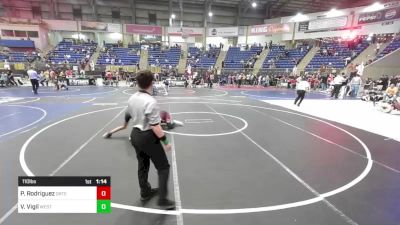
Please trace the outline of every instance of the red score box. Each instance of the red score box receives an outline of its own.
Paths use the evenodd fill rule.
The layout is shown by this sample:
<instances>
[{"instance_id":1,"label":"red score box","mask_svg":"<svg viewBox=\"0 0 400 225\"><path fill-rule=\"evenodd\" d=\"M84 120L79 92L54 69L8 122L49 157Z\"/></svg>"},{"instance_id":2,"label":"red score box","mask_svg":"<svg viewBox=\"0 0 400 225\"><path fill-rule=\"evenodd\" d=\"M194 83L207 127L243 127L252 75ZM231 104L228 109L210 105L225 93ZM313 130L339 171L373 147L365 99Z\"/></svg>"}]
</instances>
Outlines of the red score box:
<instances>
[{"instance_id":1,"label":"red score box","mask_svg":"<svg viewBox=\"0 0 400 225\"><path fill-rule=\"evenodd\" d=\"M111 200L111 187L109 186L97 186L97 200Z\"/></svg>"}]
</instances>

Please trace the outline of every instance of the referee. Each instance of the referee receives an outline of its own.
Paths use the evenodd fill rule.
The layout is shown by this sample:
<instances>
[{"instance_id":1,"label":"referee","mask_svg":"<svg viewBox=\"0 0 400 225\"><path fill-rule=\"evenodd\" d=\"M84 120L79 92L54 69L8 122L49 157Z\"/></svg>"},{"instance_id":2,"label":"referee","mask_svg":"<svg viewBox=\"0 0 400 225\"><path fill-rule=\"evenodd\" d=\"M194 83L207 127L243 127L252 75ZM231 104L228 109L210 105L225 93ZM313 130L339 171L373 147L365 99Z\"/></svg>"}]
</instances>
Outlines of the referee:
<instances>
[{"instance_id":1,"label":"referee","mask_svg":"<svg viewBox=\"0 0 400 225\"><path fill-rule=\"evenodd\" d=\"M169 175L169 170L170 166L166 154L164 150L169 151L171 147L161 127L160 111L155 100L151 95L153 86L154 75L149 70L138 72L136 79L139 87L139 91L132 95L128 102L127 114L129 114L132 119L133 127L130 137L131 137L131 142L136 152L138 163L138 178L141 191L141 200L146 201L150 199L158 192L159 197L158 204L162 209L169 210L175 208L175 203L167 198L167 186ZM159 189L152 189L150 184L148 181L148 176L150 165L150 159L153 163L158 173Z\"/></svg>"}]
</instances>

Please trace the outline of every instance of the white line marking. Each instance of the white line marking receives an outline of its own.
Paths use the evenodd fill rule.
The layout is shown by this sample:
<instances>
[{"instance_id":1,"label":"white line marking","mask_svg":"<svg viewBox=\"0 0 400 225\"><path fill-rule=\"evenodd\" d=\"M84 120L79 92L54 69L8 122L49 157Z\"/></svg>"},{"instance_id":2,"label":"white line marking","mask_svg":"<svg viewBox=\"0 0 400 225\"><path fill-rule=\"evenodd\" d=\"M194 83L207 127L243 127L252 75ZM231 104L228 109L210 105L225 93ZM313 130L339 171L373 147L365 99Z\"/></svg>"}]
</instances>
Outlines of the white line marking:
<instances>
[{"instance_id":1,"label":"white line marking","mask_svg":"<svg viewBox=\"0 0 400 225\"><path fill-rule=\"evenodd\" d=\"M175 198L176 206L177 211L180 211L182 208L182 204L181 200L179 182L178 176L177 161L176 156L175 141L174 136L175 135L171 134L171 148L172 168L173 176L174 190L174 194ZM183 216L182 214L178 214L177 217L177 225L182 225L184 224L183 220ZM169 106L169 112L171 112L170 105Z\"/></svg>"},{"instance_id":2,"label":"white line marking","mask_svg":"<svg viewBox=\"0 0 400 225\"><path fill-rule=\"evenodd\" d=\"M239 106L263 109L291 114L315 120L333 127L349 135L362 145L366 153L368 160L367 166L360 175L345 185L326 193L321 194L321 197L313 197L315 198L300 201L270 206L247 208L225 209L183 209L180 211L168 211L132 206L116 203L112 203L112 207L118 208L141 212L157 214L174 215L179 213L190 214L219 214L223 215L230 214L253 213L281 210L303 206L315 203L323 200L323 198L332 196L342 192L356 185L368 175L372 167L372 160L370 152L367 146L357 137L351 133L341 128L326 121L295 112L266 107L242 104L219 103L215 102L167 102L158 104L185 104L189 103L223 105ZM81 116L83 114L68 118L50 125L34 134L31 138L26 141L21 149L20 156L20 165L21 163L21 152L26 150L26 148L31 141L39 134L49 128L61 122ZM89 114L124 107L113 107L115 108L104 109L86 113L84 114ZM25 173L28 175L27 171L31 172L28 167L23 168Z\"/></svg>"},{"instance_id":3,"label":"white line marking","mask_svg":"<svg viewBox=\"0 0 400 225\"><path fill-rule=\"evenodd\" d=\"M31 128L30 128L19 133L20 134L22 134L30 131L31 130L36 128L36 126L35 126Z\"/></svg>"},{"instance_id":4,"label":"white line marking","mask_svg":"<svg viewBox=\"0 0 400 225\"><path fill-rule=\"evenodd\" d=\"M124 112L125 108L122 110L112 119L104 126L93 135L72 154L52 172L48 176L53 176L72 159L88 144L101 132L109 125L123 112ZM28 143L35 137L43 131L48 128L60 123L60 121L59 121L44 128L30 137L27 142L26 141L23 147L21 147L25 149L23 150L23 154L21 154L22 150L21 148L20 156L20 158L19 156L21 166L25 173L29 176L35 176L27 166L24 155L26 150L26 143ZM6 220L17 208L17 207L18 202L14 207L9 210L0 220L0 224ZM67 118L61 121L64 121L68 119L78 117L76 116L72 116L74 117ZM99 110L95 112L109 110L111 109L108 109L104 110ZM118 109L116 108L110 108L113 109ZM87 115L88 113L84 114ZM120 108L122 107L117 107Z\"/></svg>"},{"instance_id":5,"label":"white line marking","mask_svg":"<svg viewBox=\"0 0 400 225\"><path fill-rule=\"evenodd\" d=\"M266 116L268 116L282 123L292 127L308 134L324 141L331 144L336 146L342 149L359 156L365 159L367 159L367 157L357 152L346 147L329 140L317 135L317 134L310 132L294 125L282 120L278 118L260 111L253 109L252 110ZM397 173L400 173L400 171L389 166L383 163L373 160L373 162L385 168Z\"/></svg>"},{"instance_id":6,"label":"white line marking","mask_svg":"<svg viewBox=\"0 0 400 225\"><path fill-rule=\"evenodd\" d=\"M244 126L234 131L222 133L214 133L200 134L182 133L170 131L164 131L165 133L172 134L180 135L185 136L203 137L216 136L220 136L234 134L244 130L248 127L248 125L247 121L242 118L227 114L220 113L206 112L178 112L176 113L170 113L171 115L186 114L216 114L221 116L225 116L237 119L244 123Z\"/></svg>"},{"instance_id":7,"label":"white line marking","mask_svg":"<svg viewBox=\"0 0 400 225\"><path fill-rule=\"evenodd\" d=\"M116 119L117 119L119 115L123 113L125 110L125 108L123 108L120 112L107 123L99 130L94 134L84 143L77 149L75 150L73 154L72 154L52 172L48 175L50 176L53 176L60 170L71 160L84 148L101 132L108 126Z\"/></svg>"},{"instance_id":8,"label":"white line marking","mask_svg":"<svg viewBox=\"0 0 400 225\"><path fill-rule=\"evenodd\" d=\"M82 102L83 103L88 103L93 101L97 98L95 97L92 98L86 101Z\"/></svg>"},{"instance_id":9,"label":"white line marking","mask_svg":"<svg viewBox=\"0 0 400 225\"><path fill-rule=\"evenodd\" d=\"M21 102L9 103L12 104L23 104L28 103L35 102L40 100L40 98L35 98L35 99L27 101Z\"/></svg>"},{"instance_id":10,"label":"white line marking","mask_svg":"<svg viewBox=\"0 0 400 225\"><path fill-rule=\"evenodd\" d=\"M18 203L16 204L9 210L0 218L0 224L2 224L8 217L12 215L13 212L17 209L18 205Z\"/></svg>"},{"instance_id":11,"label":"white line marking","mask_svg":"<svg viewBox=\"0 0 400 225\"><path fill-rule=\"evenodd\" d=\"M5 118L13 116L21 113L22 112L18 112L10 114L0 117L0 121L2 119L6 119Z\"/></svg>"},{"instance_id":12,"label":"white line marking","mask_svg":"<svg viewBox=\"0 0 400 225\"><path fill-rule=\"evenodd\" d=\"M114 208L118 208L123 209L140 212L155 214L172 215L178 215L182 213L176 210L163 210L151 208L138 207L134 206L127 205L116 203L111 203L111 206Z\"/></svg>"},{"instance_id":13,"label":"white line marking","mask_svg":"<svg viewBox=\"0 0 400 225\"><path fill-rule=\"evenodd\" d=\"M37 107L28 106L20 105L2 105L0 106L18 107L29 108L33 109L40 110L43 114L40 118L33 122L29 124L14 130L3 134L0 134L0 138L13 133L17 132L35 124L39 122L45 118L47 114L47 113L44 109Z\"/></svg>"},{"instance_id":14,"label":"white line marking","mask_svg":"<svg viewBox=\"0 0 400 225\"><path fill-rule=\"evenodd\" d=\"M113 109L126 108L124 107L112 107L114 108L109 108L80 114L63 119L49 125L43 128L31 136L24 144L21 148L21 150L19 156L20 165L27 176L35 176L31 170L29 168L26 163L25 158L25 153L27 149L27 147L34 138L44 131L58 124L68 120L82 116L104 111L113 110ZM111 121L107 123L107 125L111 123L113 121ZM101 129L103 129L107 126L103 126L105 127ZM102 131L100 129L100 131L98 133Z\"/></svg>"},{"instance_id":15,"label":"white line marking","mask_svg":"<svg viewBox=\"0 0 400 225\"><path fill-rule=\"evenodd\" d=\"M240 133L261 150L271 158L277 163L300 183L305 187L317 197L322 197L320 193L318 192L302 179L294 172L282 162L271 153L256 142L246 134L245 133L241 131ZM324 198L322 200L325 204L339 215L349 224L353 225L357 225L358 224L328 201ZM234 128L237 129L237 127L230 121L223 117L221 117L221 118ZM215 109L208 105L205 106L209 107L213 112L218 113Z\"/></svg>"},{"instance_id":16,"label":"white line marking","mask_svg":"<svg viewBox=\"0 0 400 225\"><path fill-rule=\"evenodd\" d=\"M215 122L211 119L185 119L185 123L199 124L202 123L211 123Z\"/></svg>"},{"instance_id":17,"label":"white line marking","mask_svg":"<svg viewBox=\"0 0 400 225\"><path fill-rule=\"evenodd\" d=\"M98 106L114 106L119 104L117 103L94 103L91 105Z\"/></svg>"}]
</instances>

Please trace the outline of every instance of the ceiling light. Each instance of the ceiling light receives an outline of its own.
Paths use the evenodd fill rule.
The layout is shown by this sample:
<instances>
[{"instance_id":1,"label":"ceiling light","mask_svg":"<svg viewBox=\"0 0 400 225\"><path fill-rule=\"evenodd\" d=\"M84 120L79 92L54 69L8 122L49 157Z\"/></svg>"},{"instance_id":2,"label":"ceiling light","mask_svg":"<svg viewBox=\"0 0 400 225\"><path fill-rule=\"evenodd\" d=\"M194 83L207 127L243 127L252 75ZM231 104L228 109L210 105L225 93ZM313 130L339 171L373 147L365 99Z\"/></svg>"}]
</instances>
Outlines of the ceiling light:
<instances>
[{"instance_id":1,"label":"ceiling light","mask_svg":"<svg viewBox=\"0 0 400 225\"><path fill-rule=\"evenodd\" d=\"M212 17L213 15L214 14L210 11L208 14L209 17Z\"/></svg>"},{"instance_id":2,"label":"ceiling light","mask_svg":"<svg viewBox=\"0 0 400 225\"><path fill-rule=\"evenodd\" d=\"M341 11L338 10L334 8L332 9L328 12L324 14L328 17L328 18L341 16L345 14L343 13L345 12Z\"/></svg>"},{"instance_id":3,"label":"ceiling light","mask_svg":"<svg viewBox=\"0 0 400 225\"><path fill-rule=\"evenodd\" d=\"M363 9L363 12L370 12L377 11L381 10L385 8L384 5L378 2L375 2L375 3Z\"/></svg>"},{"instance_id":4,"label":"ceiling light","mask_svg":"<svg viewBox=\"0 0 400 225\"><path fill-rule=\"evenodd\" d=\"M297 13L297 15L293 17L288 21L290 22L300 22L309 20L309 17L301 13Z\"/></svg>"},{"instance_id":5,"label":"ceiling light","mask_svg":"<svg viewBox=\"0 0 400 225\"><path fill-rule=\"evenodd\" d=\"M253 8L256 8L257 7L257 3L255 2L253 2L252 5Z\"/></svg>"},{"instance_id":6,"label":"ceiling light","mask_svg":"<svg viewBox=\"0 0 400 225\"><path fill-rule=\"evenodd\" d=\"M174 19L176 18L176 15L175 14L171 14L171 18Z\"/></svg>"}]
</instances>

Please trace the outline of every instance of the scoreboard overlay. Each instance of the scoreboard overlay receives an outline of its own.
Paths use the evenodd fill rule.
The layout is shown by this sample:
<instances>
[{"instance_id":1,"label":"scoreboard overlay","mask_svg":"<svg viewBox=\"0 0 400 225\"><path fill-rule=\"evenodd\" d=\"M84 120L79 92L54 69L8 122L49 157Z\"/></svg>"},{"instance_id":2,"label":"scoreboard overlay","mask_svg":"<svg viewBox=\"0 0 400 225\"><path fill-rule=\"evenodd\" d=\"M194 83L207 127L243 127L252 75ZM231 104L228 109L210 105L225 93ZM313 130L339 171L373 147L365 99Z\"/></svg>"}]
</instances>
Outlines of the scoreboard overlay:
<instances>
[{"instance_id":1,"label":"scoreboard overlay","mask_svg":"<svg viewBox=\"0 0 400 225\"><path fill-rule=\"evenodd\" d=\"M44 176L30 177L20 176L18 179L18 213L103 213L111 213L111 177L107 176L100 177L56 176Z\"/></svg>"}]
</instances>

